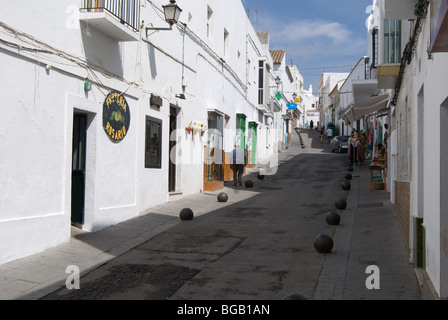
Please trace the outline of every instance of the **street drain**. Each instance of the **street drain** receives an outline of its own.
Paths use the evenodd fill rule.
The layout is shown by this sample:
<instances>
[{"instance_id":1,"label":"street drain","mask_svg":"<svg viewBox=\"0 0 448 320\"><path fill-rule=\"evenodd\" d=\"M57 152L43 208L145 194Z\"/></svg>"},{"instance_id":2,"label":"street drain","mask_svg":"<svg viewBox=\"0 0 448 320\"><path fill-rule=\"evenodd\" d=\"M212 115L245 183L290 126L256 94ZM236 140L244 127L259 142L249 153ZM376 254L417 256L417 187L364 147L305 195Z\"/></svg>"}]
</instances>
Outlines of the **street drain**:
<instances>
[{"instance_id":1,"label":"street drain","mask_svg":"<svg viewBox=\"0 0 448 320\"><path fill-rule=\"evenodd\" d=\"M383 203L381 202L377 203L372 203L358 204L358 208L362 208L379 207L383 207Z\"/></svg>"},{"instance_id":2,"label":"street drain","mask_svg":"<svg viewBox=\"0 0 448 320\"><path fill-rule=\"evenodd\" d=\"M280 187L260 187L260 189L267 190L281 190L284 188Z\"/></svg>"}]
</instances>

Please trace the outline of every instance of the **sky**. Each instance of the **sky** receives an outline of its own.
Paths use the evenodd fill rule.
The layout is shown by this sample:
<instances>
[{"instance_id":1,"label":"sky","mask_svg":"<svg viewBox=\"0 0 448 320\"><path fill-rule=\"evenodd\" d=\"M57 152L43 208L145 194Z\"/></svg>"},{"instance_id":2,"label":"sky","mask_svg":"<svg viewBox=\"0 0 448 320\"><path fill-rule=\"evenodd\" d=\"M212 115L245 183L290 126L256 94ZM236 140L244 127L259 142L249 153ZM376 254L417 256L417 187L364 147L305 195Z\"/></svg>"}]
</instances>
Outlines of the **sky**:
<instances>
[{"instance_id":1,"label":"sky","mask_svg":"<svg viewBox=\"0 0 448 320\"><path fill-rule=\"evenodd\" d=\"M367 54L367 32L366 21L370 14L372 0L279 0L275 1L269 0L241 0L256 31L267 31L270 35L270 50L286 50L286 64L296 64L304 78L304 88L308 89L310 84L313 85L313 93L318 93L319 80L323 72L350 72L360 59Z\"/></svg>"}]
</instances>

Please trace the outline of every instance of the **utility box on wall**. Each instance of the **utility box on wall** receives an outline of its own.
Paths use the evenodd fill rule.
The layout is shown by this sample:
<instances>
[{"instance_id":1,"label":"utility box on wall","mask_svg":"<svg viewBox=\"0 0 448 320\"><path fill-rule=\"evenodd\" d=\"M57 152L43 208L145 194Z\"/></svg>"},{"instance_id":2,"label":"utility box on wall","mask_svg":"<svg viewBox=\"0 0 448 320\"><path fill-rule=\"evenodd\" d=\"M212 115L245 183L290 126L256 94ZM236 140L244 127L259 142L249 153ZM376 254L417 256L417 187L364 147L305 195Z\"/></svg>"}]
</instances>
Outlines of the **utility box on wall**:
<instances>
[{"instance_id":1,"label":"utility box on wall","mask_svg":"<svg viewBox=\"0 0 448 320\"><path fill-rule=\"evenodd\" d=\"M426 263L425 260L425 229L423 223L423 218L419 218L415 217L413 222L414 224L414 237L413 249L414 247L413 254L413 263L415 268L425 268Z\"/></svg>"}]
</instances>

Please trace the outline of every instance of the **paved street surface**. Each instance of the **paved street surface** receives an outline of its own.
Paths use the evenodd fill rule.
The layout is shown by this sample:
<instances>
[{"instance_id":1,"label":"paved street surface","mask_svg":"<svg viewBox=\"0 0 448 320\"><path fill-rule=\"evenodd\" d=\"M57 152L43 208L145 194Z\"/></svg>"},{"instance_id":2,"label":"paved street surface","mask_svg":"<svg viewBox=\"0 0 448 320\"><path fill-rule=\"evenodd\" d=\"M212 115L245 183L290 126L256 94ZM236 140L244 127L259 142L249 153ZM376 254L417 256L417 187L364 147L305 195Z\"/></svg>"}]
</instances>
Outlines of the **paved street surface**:
<instances>
[{"instance_id":1,"label":"paved street surface","mask_svg":"<svg viewBox=\"0 0 448 320\"><path fill-rule=\"evenodd\" d=\"M293 292L310 300L409 300L420 299L419 284L413 268L408 262L408 255L399 229L395 211L388 199L389 194L382 190L368 191L368 167L360 167L359 176L352 179L350 192L340 188L346 174L346 154L329 153L329 144L321 144L316 131L302 130L293 133L293 144L288 150L279 154L280 167L277 174L258 180L255 169L244 177L244 181L251 179L255 184L253 188L232 187L230 183L220 192L199 194L153 208L140 217L96 233L77 232L70 242L36 255L0 266L0 299L148 299L191 300L282 300ZM348 208L340 211L341 223L335 227L326 224L326 216L339 198L347 198ZM66 269L70 264L78 266L82 274L79 290L68 290L64 284L67 278ZM318 253L313 246L315 237L322 233L330 235L335 242L331 253ZM371 274L365 273L368 266L378 266L378 289L367 290L366 281ZM192 221L180 221L179 216L180 209L190 207L196 215ZM219 204L216 195L224 190L229 196L229 202ZM299 132L306 148L300 147Z\"/></svg>"}]
</instances>

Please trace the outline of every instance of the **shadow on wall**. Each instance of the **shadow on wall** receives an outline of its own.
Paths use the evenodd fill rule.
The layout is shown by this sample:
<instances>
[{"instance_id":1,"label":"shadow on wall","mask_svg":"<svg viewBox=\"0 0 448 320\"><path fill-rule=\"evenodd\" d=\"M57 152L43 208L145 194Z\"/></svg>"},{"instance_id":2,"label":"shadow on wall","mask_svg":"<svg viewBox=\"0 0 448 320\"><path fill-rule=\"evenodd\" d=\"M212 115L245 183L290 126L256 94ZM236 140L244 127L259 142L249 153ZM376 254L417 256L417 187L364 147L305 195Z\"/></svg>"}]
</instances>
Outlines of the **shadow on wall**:
<instances>
[{"instance_id":1,"label":"shadow on wall","mask_svg":"<svg viewBox=\"0 0 448 320\"><path fill-rule=\"evenodd\" d=\"M80 23L82 42L86 59L89 64L100 67L108 72L123 78L124 74L123 69L121 52L119 42L110 38L99 31L93 28L86 23L81 21Z\"/></svg>"},{"instance_id":2,"label":"shadow on wall","mask_svg":"<svg viewBox=\"0 0 448 320\"><path fill-rule=\"evenodd\" d=\"M150 66L151 76L152 80L156 79L157 75L157 67L155 53L155 49L152 45L148 44L148 49L149 55L148 55Z\"/></svg>"}]
</instances>

